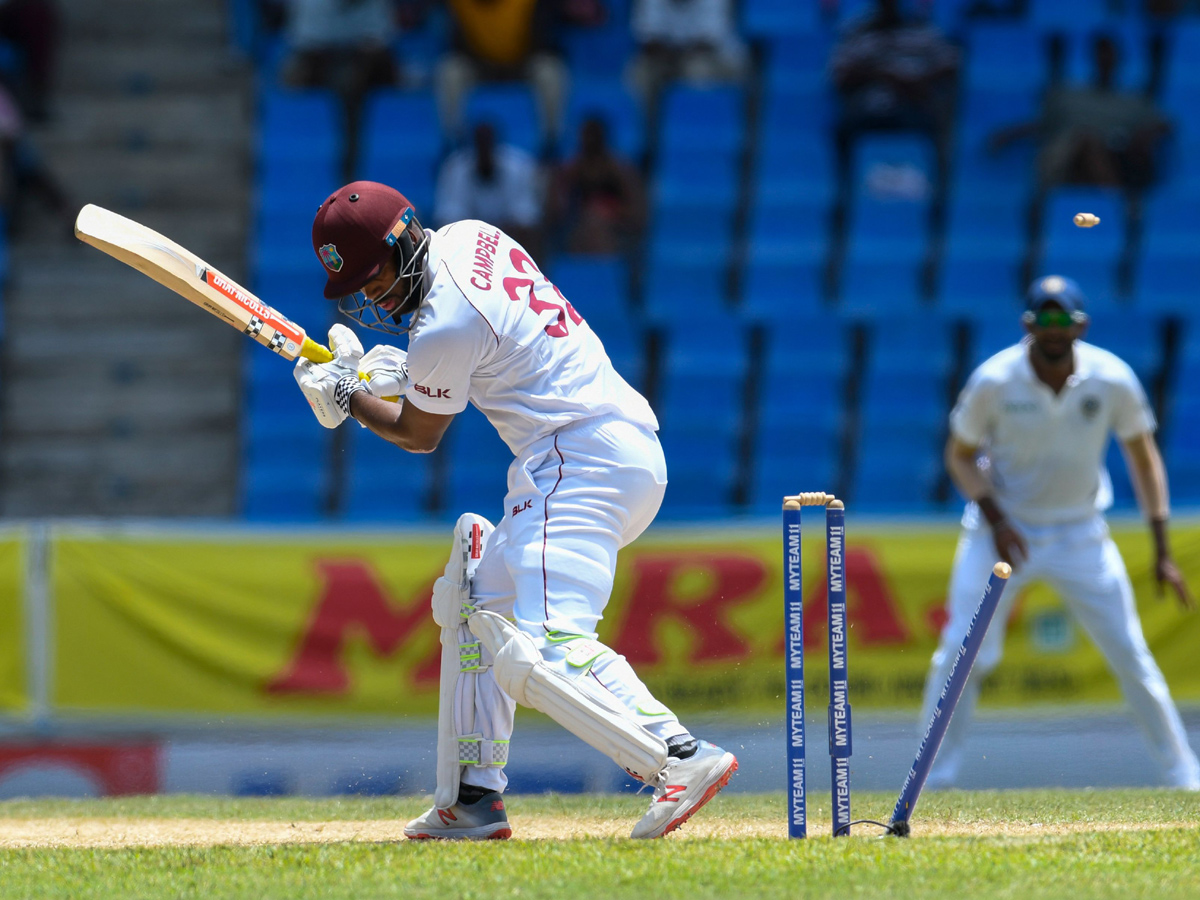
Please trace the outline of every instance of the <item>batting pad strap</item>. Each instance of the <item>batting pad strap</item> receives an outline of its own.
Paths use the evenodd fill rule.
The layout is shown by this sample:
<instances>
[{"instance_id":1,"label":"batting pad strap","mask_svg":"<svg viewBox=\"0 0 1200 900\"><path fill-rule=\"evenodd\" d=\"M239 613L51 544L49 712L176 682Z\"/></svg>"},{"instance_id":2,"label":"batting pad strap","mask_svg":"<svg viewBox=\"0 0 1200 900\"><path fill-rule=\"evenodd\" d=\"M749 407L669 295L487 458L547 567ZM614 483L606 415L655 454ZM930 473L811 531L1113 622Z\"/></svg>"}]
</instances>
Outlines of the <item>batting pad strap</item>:
<instances>
[{"instance_id":1,"label":"batting pad strap","mask_svg":"<svg viewBox=\"0 0 1200 900\"><path fill-rule=\"evenodd\" d=\"M459 664L460 672L481 672L487 667L482 662L481 644L479 641L459 644Z\"/></svg>"},{"instance_id":2,"label":"batting pad strap","mask_svg":"<svg viewBox=\"0 0 1200 900\"><path fill-rule=\"evenodd\" d=\"M493 656L493 674L498 685L516 702L543 712L584 741L607 755L619 765L645 780L663 770L667 760L667 747L665 742L638 724L607 690L587 673L587 668L575 668L576 677L568 677L556 671L546 663L533 640L501 616L481 609L468 620L468 627Z\"/></svg>"},{"instance_id":3,"label":"batting pad strap","mask_svg":"<svg viewBox=\"0 0 1200 900\"><path fill-rule=\"evenodd\" d=\"M509 753L509 740L499 741L485 739L481 733L458 737L458 761L460 765L490 767L502 767L507 764Z\"/></svg>"}]
</instances>

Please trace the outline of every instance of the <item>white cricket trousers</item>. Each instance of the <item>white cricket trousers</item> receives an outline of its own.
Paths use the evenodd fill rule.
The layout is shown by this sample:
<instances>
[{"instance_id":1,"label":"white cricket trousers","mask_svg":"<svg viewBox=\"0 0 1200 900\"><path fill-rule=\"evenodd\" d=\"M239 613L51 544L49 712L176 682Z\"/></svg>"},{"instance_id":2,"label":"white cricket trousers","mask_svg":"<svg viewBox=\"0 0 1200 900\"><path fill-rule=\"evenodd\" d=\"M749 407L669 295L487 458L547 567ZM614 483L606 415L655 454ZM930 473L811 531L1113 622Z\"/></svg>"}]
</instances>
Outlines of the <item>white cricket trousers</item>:
<instances>
[{"instance_id":1,"label":"white cricket trousers","mask_svg":"<svg viewBox=\"0 0 1200 900\"><path fill-rule=\"evenodd\" d=\"M953 785L962 763L965 733L978 700L980 682L1000 662L1008 616L1018 594L1029 583L1042 580L1059 594L1066 606L1105 657L1168 785L1200 789L1200 764L1188 744L1186 733L1163 676L1145 642L1128 573L1103 517L1098 514L1090 520L1054 526L1031 526L1012 521L1029 545L1029 558L1014 570L986 636L966 688L954 713L927 783L933 788ZM925 687L921 723L922 730L929 720L998 556L988 527L964 528L957 548L947 602L949 616L933 659Z\"/></svg>"},{"instance_id":2,"label":"white cricket trousers","mask_svg":"<svg viewBox=\"0 0 1200 900\"><path fill-rule=\"evenodd\" d=\"M667 466L657 437L654 432L611 415L579 421L531 445L509 468L504 517L490 538L472 582L472 599L477 607L515 618L517 626L535 639L548 664L565 669L565 652L559 649L572 635L596 639L596 629L612 590L618 552L642 533L656 515L665 491ZM590 673L628 710L630 718L665 740L688 733L676 716L654 698L622 655L610 652L596 661ZM477 729L490 740L508 740L513 729L514 702L497 687L491 668L478 678L473 709L456 709L461 734ZM462 781L501 792L508 782L501 767L468 767Z\"/></svg>"}]
</instances>

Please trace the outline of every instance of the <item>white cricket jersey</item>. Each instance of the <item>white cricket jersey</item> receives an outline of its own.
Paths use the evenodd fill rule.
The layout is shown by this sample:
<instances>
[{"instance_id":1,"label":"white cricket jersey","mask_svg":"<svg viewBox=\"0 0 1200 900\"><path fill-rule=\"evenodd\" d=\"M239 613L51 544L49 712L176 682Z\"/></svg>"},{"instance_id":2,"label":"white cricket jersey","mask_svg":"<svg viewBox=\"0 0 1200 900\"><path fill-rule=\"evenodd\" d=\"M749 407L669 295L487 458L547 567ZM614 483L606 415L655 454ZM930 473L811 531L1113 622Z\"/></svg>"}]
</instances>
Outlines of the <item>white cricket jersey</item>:
<instances>
[{"instance_id":1,"label":"white cricket jersey","mask_svg":"<svg viewBox=\"0 0 1200 900\"><path fill-rule=\"evenodd\" d=\"M517 242L496 227L477 220L461 220L430 233L427 267L430 287L416 315L409 337L407 401L427 412L445 415L461 413L470 402L483 412L516 456L525 446L575 421L611 414L657 431L658 423L647 401L615 371L598 337Z\"/></svg>"},{"instance_id":2,"label":"white cricket jersey","mask_svg":"<svg viewBox=\"0 0 1200 900\"><path fill-rule=\"evenodd\" d=\"M1103 460L1111 434L1124 441L1154 430L1155 420L1142 387L1130 367L1110 352L1077 340L1074 345L1075 370L1058 395L1036 376L1029 358L1027 340L988 359L972 374L951 415L951 432L964 443L983 448L999 506L1019 521L1035 525L1064 523L1089 518L1112 504L1112 488ZM974 517L974 508L968 508L968 525Z\"/></svg>"}]
</instances>

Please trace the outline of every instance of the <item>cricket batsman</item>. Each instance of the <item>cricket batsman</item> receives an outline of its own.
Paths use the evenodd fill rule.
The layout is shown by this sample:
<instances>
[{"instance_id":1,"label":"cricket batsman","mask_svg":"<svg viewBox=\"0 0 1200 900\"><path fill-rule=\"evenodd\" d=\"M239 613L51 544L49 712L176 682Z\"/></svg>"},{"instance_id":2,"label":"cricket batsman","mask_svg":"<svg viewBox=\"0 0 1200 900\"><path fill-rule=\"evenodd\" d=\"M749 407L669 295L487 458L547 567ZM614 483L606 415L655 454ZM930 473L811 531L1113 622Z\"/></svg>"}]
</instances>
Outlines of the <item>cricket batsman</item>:
<instances>
[{"instance_id":1,"label":"cricket batsman","mask_svg":"<svg viewBox=\"0 0 1200 900\"><path fill-rule=\"evenodd\" d=\"M1145 641L1127 571L1102 514L1112 503L1112 486L1102 460L1111 434L1121 442L1140 504L1154 540L1156 580L1170 587L1184 608L1194 608L1191 594L1171 556L1168 537L1169 499L1164 465L1154 438L1155 420L1142 387L1130 367L1112 353L1081 341L1088 322L1082 289L1070 279L1052 274L1031 284L1023 317L1026 339L986 360L971 376L952 413L945 460L958 491L969 498L949 586L948 617L926 681L922 723L929 720L978 602L978 585L985 581L997 555L1015 568L928 780L932 788L953 785L962 761L964 733L979 694L979 683L1000 661L1008 612L1023 586L1038 579L1049 584L1105 656L1168 786L1200 791L1200 768L1164 679Z\"/></svg>"},{"instance_id":2,"label":"cricket batsman","mask_svg":"<svg viewBox=\"0 0 1200 900\"><path fill-rule=\"evenodd\" d=\"M383 344L366 353L353 332L338 324L330 332L333 363L298 362L294 374L321 424L334 429L349 417L406 451L424 454L435 450L454 417L471 402L485 414L512 451L503 518L497 526L470 512L458 519L449 562L432 595L433 615L443 632L435 806L404 829L409 839L507 839L511 833L502 797L515 702L540 710L654 789L648 811L632 829L633 838L657 838L679 827L723 787L738 768L734 755L694 737L642 683L624 657L597 640L597 626L611 593L618 551L641 534L659 510L667 479L656 418L646 400L618 375L592 329L517 242L489 223L467 219L427 232L404 196L386 185L359 180L338 190L319 207L312 230L313 246L328 275L324 294L362 325L393 335L408 335L407 351Z\"/></svg>"}]
</instances>

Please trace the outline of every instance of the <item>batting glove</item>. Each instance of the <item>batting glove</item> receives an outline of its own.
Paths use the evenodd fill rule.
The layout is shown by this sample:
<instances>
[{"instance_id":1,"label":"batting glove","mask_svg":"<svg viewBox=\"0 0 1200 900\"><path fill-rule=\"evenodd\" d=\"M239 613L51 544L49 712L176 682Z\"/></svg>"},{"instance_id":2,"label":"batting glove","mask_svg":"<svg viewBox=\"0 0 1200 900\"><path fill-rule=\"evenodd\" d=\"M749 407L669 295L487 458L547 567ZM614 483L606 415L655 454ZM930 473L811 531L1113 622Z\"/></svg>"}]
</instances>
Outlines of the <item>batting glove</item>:
<instances>
[{"instance_id":1,"label":"batting glove","mask_svg":"<svg viewBox=\"0 0 1200 900\"><path fill-rule=\"evenodd\" d=\"M348 369L355 372L359 371L359 363L364 354L363 345L355 333L347 326L340 324L334 324L328 332L329 346L336 362Z\"/></svg>"},{"instance_id":2,"label":"batting glove","mask_svg":"<svg viewBox=\"0 0 1200 900\"><path fill-rule=\"evenodd\" d=\"M360 382L356 371L340 364L338 360L330 363L320 364L302 358L296 364L294 376L307 401L321 425L331 429L338 427L350 414L350 399L355 392L366 390Z\"/></svg>"},{"instance_id":3,"label":"batting glove","mask_svg":"<svg viewBox=\"0 0 1200 900\"><path fill-rule=\"evenodd\" d=\"M378 345L364 355L359 363L359 372L366 376L366 385L371 394L384 399L395 400L403 397L408 384L407 355L405 351L388 345Z\"/></svg>"}]
</instances>

